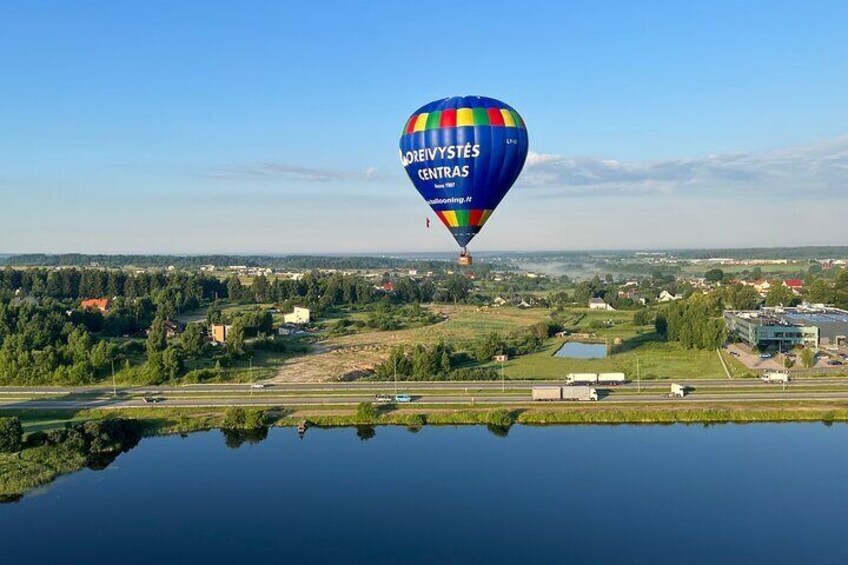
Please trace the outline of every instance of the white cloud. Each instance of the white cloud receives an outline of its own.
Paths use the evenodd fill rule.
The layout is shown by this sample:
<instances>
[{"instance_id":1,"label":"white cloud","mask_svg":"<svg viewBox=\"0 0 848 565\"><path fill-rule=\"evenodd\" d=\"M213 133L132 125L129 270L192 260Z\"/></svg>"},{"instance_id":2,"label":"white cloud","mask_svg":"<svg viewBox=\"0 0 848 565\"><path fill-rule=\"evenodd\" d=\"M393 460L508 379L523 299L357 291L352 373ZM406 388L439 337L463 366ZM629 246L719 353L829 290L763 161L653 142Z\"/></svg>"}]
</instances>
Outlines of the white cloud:
<instances>
[{"instance_id":1,"label":"white cloud","mask_svg":"<svg viewBox=\"0 0 848 565\"><path fill-rule=\"evenodd\" d=\"M765 152L716 155L692 159L672 159L629 163L620 161L530 152L520 183L529 188L548 189L541 196L593 195L697 192L701 194L712 192L729 196L742 190L748 195L765 194L783 196L814 194L825 196L848 196L848 135L812 145Z\"/></svg>"},{"instance_id":2,"label":"white cloud","mask_svg":"<svg viewBox=\"0 0 848 565\"><path fill-rule=\"evenodd\" d=\"M203 174L204 177L222 180L253 178L258 179L278 179L314 182L345 181L371 181L382 180L375 167L371 166L361 172L353 171L346 171L270 162L257 162L244 165L217 168Z\"/></svg>"}]
</instances>

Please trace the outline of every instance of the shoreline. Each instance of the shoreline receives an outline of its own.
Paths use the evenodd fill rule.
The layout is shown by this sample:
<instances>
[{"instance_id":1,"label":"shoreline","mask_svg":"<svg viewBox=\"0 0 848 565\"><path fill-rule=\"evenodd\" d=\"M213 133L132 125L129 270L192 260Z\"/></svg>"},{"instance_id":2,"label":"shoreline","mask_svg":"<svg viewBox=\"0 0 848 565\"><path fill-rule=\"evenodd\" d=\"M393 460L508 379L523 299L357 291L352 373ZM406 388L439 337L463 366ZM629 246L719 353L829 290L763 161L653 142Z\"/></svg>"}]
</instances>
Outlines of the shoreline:
<instances>
[{"instance_id":1,"label":"shoreline","mask_svg":"<svg viewBox=\"0 0 848 565\"><path fill-rule=\"evenodd\" d=\"M701 408L664 405L655 406L619 407L558 406L554 407L492 406L455 409L416 407L389 409L382 407L374 416L368 417L335 408L320 411L313 408L261 410L267 423L261 430L265 433L272 427L295 427L306 422L308 427L323 429L346 427L367 428L381 426L399 426L417 430L426 426L450 426L483 425L504 436L512 425L533 426L613 425L734 424L815 423L848 423L848 403L832 403L825 406L820 403L790 402L786 403L766 402L755 406L723 406L719 404ZM44 414L36 410L0 410L2 416L18 415L25 424L28 435L71 424L117 417L136 421L141 425L141 438L185 434L217 429L247 436L258 430L241 429L226 430L224 424L227 408L115 408ZM0 454L0 502L13 502L29 492L52 482L60 476L76 472L88 466L86 458L61 445L28 447L14 454Z\"/></svg>"}]
</instances>

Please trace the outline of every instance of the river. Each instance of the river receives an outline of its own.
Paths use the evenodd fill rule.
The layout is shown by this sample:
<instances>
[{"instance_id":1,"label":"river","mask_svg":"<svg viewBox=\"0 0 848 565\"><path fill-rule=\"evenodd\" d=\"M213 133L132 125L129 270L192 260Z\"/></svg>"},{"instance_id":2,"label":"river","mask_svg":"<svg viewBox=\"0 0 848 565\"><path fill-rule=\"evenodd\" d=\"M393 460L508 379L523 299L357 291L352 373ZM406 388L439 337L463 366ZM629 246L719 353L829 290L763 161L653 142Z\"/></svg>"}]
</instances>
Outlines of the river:
<instances>
[{"instance_id":1,"label":"river","mask_svg":"<svg viewBox=\"0 0 848 565\"><path fill-rule=\"evenodd\" d=\"M399 427L380 427L371 432L352 428L310 429L302 441L292 429L272 429L263 442L227 446L220 431L147 439L102 471L85 470L65 477L15 503L0 505L0 534L3 563L248 563L635 563L658 564L735 563L848 563L848 426L813 424L513 427L505 437L482 427L426 427L415 433Z\"/></svg>"}]
</instances>

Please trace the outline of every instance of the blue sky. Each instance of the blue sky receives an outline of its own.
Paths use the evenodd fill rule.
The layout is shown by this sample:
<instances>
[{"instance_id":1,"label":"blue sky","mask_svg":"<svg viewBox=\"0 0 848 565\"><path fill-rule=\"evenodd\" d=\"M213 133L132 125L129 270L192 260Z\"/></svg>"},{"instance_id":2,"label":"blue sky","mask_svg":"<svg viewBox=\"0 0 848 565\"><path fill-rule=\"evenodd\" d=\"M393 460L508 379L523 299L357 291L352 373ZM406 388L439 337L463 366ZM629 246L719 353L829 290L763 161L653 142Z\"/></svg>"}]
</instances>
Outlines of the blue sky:
<instances>
[{"instance_id":1,"label":"blue sky","mask_svg":"<svg viewBox=\"0 0 848 565\"><path fill-rule=\"evenodd\" d=\"M471 247L482 250L848 244L848 33L848 2L711 2L479 2L414 4L401 2L1 2L0 15L0 252L330 252L451 251L454 243L439 224L426 231L423 218L433 216L406 178L397 156L398 134L409 113L430 100L458 94L483 94L507 101L525 117L532 151L523 175Z\"/></svg>"}]
</instances>

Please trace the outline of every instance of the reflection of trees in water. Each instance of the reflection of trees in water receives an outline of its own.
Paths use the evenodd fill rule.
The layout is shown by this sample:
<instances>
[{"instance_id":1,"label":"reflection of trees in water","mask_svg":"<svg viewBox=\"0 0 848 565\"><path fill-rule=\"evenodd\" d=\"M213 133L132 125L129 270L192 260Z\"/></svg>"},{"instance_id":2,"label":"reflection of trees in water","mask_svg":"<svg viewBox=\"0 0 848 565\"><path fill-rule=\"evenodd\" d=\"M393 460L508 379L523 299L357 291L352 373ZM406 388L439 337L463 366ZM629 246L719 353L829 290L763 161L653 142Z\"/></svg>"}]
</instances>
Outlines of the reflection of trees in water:
<instances>
[{"instance_id":1,"label":"reflection of trees in water","mask_svg":"<svg viewBox=\"0 0 848 565\"><path fill-rule=\"evenodd\" d=\"M250 444L256 444L266 439L269 431L268 427L246 430L238 430L228 429L222 430L225 440L225 445L231 449L238 449L246 442Z\"/></svg>"},{"instance_id":2,"label":"reflection of trees in water","mask_svg":"<svg viewBox=\"0 0 848 565\"><path fill-rule=\"evenodd\" d=\"M376 431L373 426L363 425L357 425L356 428L356 433L360 440L364 441L372 439L376 435Z\"/></svg>"},{"instance_id":3,"label":"reflection of trees in water","mask_svg":"<svg viewBox=\"0 0 848 565\"><path fill-rule=\"evenodd\" d=\"M6 504L17 503L23 498L23 494L7 494L5 495L0 495L0 504Z\"/></svg>"},{"instance_id":4,"label":"reflection of trees in water","mask_svg":"<svg viewBox=\"0 0 848 565\"><path fill-rule=\"evenodd\" d=\"M510 428L509 426L504 426L491 424L487 424L487 428L489 432L498 437L502 437L504 438L508 436Z\"/></svg>"}]
</instances>

